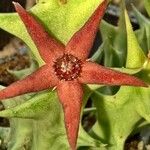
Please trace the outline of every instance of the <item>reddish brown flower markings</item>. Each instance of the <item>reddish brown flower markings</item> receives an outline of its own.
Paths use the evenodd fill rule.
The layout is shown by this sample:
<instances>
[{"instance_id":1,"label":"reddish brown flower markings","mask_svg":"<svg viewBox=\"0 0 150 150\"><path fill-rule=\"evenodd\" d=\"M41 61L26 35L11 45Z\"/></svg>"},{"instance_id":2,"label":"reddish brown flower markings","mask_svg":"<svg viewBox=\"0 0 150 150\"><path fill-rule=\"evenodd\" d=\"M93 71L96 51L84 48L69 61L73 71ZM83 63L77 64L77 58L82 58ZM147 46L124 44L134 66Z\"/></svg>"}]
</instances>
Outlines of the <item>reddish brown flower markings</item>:
<instances>
[{"instance_id":1,"label":"reddish brown flower markings","mask_svg":"<svg viewBox=\"0 0 150 150\"><path fill-rule=\"evenodd\" d=\"M65 124L68 138L70 146L71 146L72 150L76 150L76 145L77 141L78 133L80 118L80 114L82 103L83 91L81 85L76 81L61 81L57 87L57 91L58 93L59 99L63 107L64 112Z\"/></svg>"},{"instance_id":2,"label":"reddish brown flower markings","mask_svg":"<svg viewBox=\"0 0 150 150\"><path fill-rule=\"evenodd\" d=\"M82 28L77 32L76 32L68 43L66 47L66 52L71 54L79 58L84 60L88 58L90 51L93 45L94 40L99 26L101 20L105 12L105 10L107 6L107 0L104 0L98 7L93 14Z\"/></svg>"},{"instance_id":3,"label":"reddish brown flower markings","mask_svg":"<svg viewBox=\"0 0 150 150\"><path fill-rule=\"evenodd\" d=\"M81 83L88 84L96 84L113 85L125 85L136 86L140 86L147 87L147 86L144 82L137 78L133 76L129 76L128 74L122 73L119 72L105 67L92 62L85 62L83 65L81 76L80 78L79 76L79 80Z\"/></svg>"},{"instance_id":4,"label":"reddish brown flower markings","mask_svg":"<svg viewBox=\"0 0 150 150\"><path fill-rule=\"evenodd\" d=\"M59 57L62 56L64 51L65 47L64 45L57 41L48 34L40 23L36 21L34 17L32 16L22 8L19 4L14 2L16 10L21 18L26 27L27 30L34 42L37 47L42 58L46 63L49 63Z\"/></svg>"},{"instance_id":5,"label":"reddish brown flower markings","mask_svg":"<svg viewBox=\"0 0 150 150\"><path fill-rule=\"evenodd\" d=\"M82 67L82 63L78 58L73 56L73 55L68 54L64 54L63 57L56 59L56 60L53 67L54 67L55 73L60 80L69 81L73 80L79 77L81 72Z\"/></svg>"},{"instance_id":6,"label":"reddish brown flower markings","mask_svg":"<svg viewBox=\"0 0 150 150\"><path fill-rule=\"evenodd\" d=\"M73 36L68 44L67 43L66 51L64 50L64 46L50 36L48 34L38 22L30 15L17 3L15 3L15 6L28 31L36 45L39 51L41 56L45 61L46 65L40 68L35 72L31 75L11 85L5 89L0 92L0 99L8 98L32 92L39 91L53 87L57 86L57 90L59 99L63 106L65 121L66 129L69 143L72 150L76 149L77 138L80 119L80 115L82 100L83 92L80 83L92 83L96 84L119 85L126 85L143 86L147 86L142 81L136 78L104 67L94 63L84 61L88 56L90 50L93 43L94 38L99 25L99 20L101 20L107 5L107 1L105 0L96 10L92 16L86 24ZM66 81L60 81L64 79Z\"/></svg>"},{"instance_id":7,"label":"reddish brown flower markings","mask_svg":"<svg viewBox=\"0 0 150 150\"><path fill-rule=\"evenodd\" d=\"M41 91L55 86L58 82L58 80L53 71L53 68L49 65L45 65L43 66L33 73L25 78L16 82L12 84L6 88L0 91L0 99L4 99L17 96L20 95L33 92Z\"/></svg>"}]
</instances>

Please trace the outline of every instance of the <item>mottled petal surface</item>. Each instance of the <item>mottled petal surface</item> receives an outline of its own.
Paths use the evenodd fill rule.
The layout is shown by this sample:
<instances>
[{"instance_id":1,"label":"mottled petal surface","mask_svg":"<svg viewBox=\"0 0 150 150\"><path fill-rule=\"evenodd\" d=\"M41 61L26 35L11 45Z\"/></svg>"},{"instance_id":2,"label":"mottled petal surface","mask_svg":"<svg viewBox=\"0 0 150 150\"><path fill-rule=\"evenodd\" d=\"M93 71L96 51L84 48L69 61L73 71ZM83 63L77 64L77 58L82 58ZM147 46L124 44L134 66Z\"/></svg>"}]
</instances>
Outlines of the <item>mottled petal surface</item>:
<instances>
[{"instance_id":1,"label":"mottled petal surface","mask_svg":"<svg viewBox=\"0 0 150 150\"><path fill-rule=\"evenodd\" d=\"M49 35L38 21L25 10L22 6L17 3L14 2L14 3L16 10L20 16L27 29L28 32L36 45L43 60L47 63L52 62L50 61L54 60L59 57L62 56L63 52L64 52L65 46L58 41L57 41Z\"/></svg>"},{"instance_id":2,"label":"mottled petal surface","mask_svg":"<svg viewBox=\"0 0 150 150\"><path fill-rule=\"evenodd\" d=\"M140 86L147 87L147 86L144 82L137 78L133 76L131 76L127 74L116 71L105 67L92 62L85 62L83 65L81 76L79 79L80 82L86 84L97 84L114 85L123 85L136 86Z\"/></svg>"},{"instance_id":3,"label":"mottled petal surface","mask_svg":"<svg viewBox=\"0 0 150 150\"><path fill-rule=\"evenodd\" d=\"M66 47L66 52L67 52L81 59L86 59L88 56L92 47L94 41L98 28L100 21L102 18L105 12L105 10L107 6L107 2L108 1L104 0L96 10L83 27L77 32L76 32L68 43Z\"/></svg>"},{"instance_id":4,"label":"mottled petal surface","mask_svg":"<svg viewBox=\"0 0 150 150\"><path fill-rule=\"evenodd\" d=\"M52 67L51 67L47 65L43 66L39 69L30 75L23 79L16 82L12 84L6 88L0 91L0 99L4 99L13 97L21 95L26 93L35 92L47 89L55 86L58 82L58 80L54 74L53 71Z\"/></svg>"},{"instance_id":5,"label":"mottled petal surface","mask_svg":"<svg viewBox=\"0 0 150 150\"><path fill-rule=\"evenodd\" d=\"M80 114L82 103L83 92L82 87L78 82L74 81L62 81L58 84L57 88L59 99L63 107L64 113L65 123L68 139L70 145L72 149L72 150L76 150L76 145L77 141L78 133L80 118Z\"/></svg>"}]
</instances>

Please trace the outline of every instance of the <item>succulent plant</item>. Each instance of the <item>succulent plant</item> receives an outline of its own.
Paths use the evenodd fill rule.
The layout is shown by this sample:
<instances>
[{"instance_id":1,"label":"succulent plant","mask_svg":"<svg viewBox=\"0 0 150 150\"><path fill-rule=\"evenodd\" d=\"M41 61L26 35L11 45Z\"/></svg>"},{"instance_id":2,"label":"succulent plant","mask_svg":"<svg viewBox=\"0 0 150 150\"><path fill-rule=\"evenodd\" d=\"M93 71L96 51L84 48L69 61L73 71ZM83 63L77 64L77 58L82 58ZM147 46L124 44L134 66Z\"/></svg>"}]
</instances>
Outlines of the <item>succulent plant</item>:
<instances>
[{"instance_id":1,"label":"succulent plant","mask_svg":"<svg viewBox=\"0 0 150 150\"><path fill-rule=\"evenodd\" d=\"M99 26L99 22L104 13L107 4L106 0L102 2L98 0L91 1L87 0L83 2L74 0L64 1L51 0L49 1L39 0L37 4L31 9L31 14L23 9L20 5L15 3L16 9L21 18L16 14L0 14L0 27L24 40L30 48L32 52L32 56L38 64L33 62L31 68L21 71L12 73L17 75L20 80L7 87L0 91L0 99L6 99L3 101L6 110L0 112L0 117L6 117L10 119L10 132L7 137L8 141L8 149L13 150L20 150L24 149L31 150L57 150L61 149L66 150L71 149L76 150L76 141L78 149L107 149L122 150L124 146L125 141L129 135L144 123L149 123L150 119L149 104L149 59L148 55L149 39L149 34L144 30L149 31L149 20L144 17L134 8L134 10L141 25L143 21L147 22L136 32L133 31L127 12L122 1L122 11L120 19L119 26L115 27L103 21L100 28L102 35L103 43L97 52L88 60L86 60L93 43L97 30ZM80 115L82 119L86 103L90 97L93 101L94 109L90 108L88 113L94 112L96 116L96 122L88 133L84 130L81 124ZM115 87L105 89L105 85L126 85L120 87L116 92ZM108 67L123 67L121 68L107 68L90 61L101 62L104 60L104 65ZM57 93L50 88L57 86ZM112 95L106 95L108 89ZM83 15L76 13L80 10ZM144 79L145 83L139 79L138 78ZM147 41L142 41L143 37ZM92 84L102 84L100 85L90 85ZM134 78L133 74L138 76ZM89 84L83 86L80 84ZM115 89L116 93L112 94Z\"/></svg>"}]
</instances>

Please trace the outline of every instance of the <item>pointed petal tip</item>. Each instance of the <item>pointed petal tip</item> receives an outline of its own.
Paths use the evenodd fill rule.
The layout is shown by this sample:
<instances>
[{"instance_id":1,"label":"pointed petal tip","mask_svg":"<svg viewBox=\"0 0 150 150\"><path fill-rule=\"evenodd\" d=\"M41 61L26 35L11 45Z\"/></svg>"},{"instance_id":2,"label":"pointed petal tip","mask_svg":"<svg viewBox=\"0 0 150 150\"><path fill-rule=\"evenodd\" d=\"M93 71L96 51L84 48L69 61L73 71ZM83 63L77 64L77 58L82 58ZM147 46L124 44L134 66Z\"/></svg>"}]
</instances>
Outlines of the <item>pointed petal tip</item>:
<instances>
[{"instance_id":1,"label":"pointed petal tip","mask_svg":"<svg viewBox=\"0 0 150 150\"><path fill-rule=\"evenodd\" d=\"M14 8L18 9L16 8L21 6L22 7L18 2L12 1L12 4L16 7Z\"/></svg>"},{"instance_id":2,"label":"pointed petal tip","mask_svg":"<svg viewBox=\"0 0 150 150\"><path fill-rule=\"evenodd\" d=\"M137 82L139 83L134 83L129 86L142 87L146 87L144 88L150 87L148 85L141 81ZM128 85L127 84L127 86L128 86Z\"/></svg>"},{"instance_id":3,"label":"pointed petal tip","mask_svg":"<svg viewBox=\"0 0 150 150\"><path fill-rule=\"evenodd\" d=\"M17 2L13 2L15 1L12 2L14 6L16 11L19 12L19 10L22 11L20 10L25 9Z\"/></svg>"},{"instance_id":4,"label":"pointed petal tip","mask_svg":"<svg viewBox=\"0 0 150 150\"><path fill-rule=\"evenodd\" d=\"M71 146L71 150L77 150L76 146Z\"/></svg>"},{"instance_id":5,"label":"pointed petal tip","mask_svg":"<svg viewBox=\"0 0 150 150\"><path fill-rule=\"evenodd\" d=\"M15 5L17 5L18 2L13 1L11 2Z\"/></svg>"},{"instance_id":6,"label":"pointed petal tip","mask_svg":"<svg viewBox=\"0 0 150 150\"><path fill-rule=\"evenodd\" d=\"M101 7L103 7L104 11L107 9L107 5L109 4L108 0L103 0L101 3Z\"/></svg>"},{"instance_id":7,"label":"pointed petal tip","mask_svg":"<svg viewBox=\"0 0 150 150\"><path fill-rule=\"evenodd\" d=\"M108 4L109 3L108 0L103 0L102 3Z\"/></svg>"},{"instance_id":8,"label":"pointed petal tip","mask_svg":"<svg viewBox=\"0 0 150 150\"><path fill-rule=\"evenodd\" d=\"M142 87L149 88L150 86L150 85L142 81L140 82L142 83L138 85Z\"/></svg>"},{"instance_id":9,"label":"pointed petal tip","mask_svg":"<svg viewBox=\"0 0 150 150\"><path fill-rule=\"evenodd\" d=\"M139 78L134 76L130 76L129 83L130 86L143 87L148 88L149 86L150 85L144 82L144 81ZM127 73L126 75L128 75Z\"/></svg>"}]
</instances>

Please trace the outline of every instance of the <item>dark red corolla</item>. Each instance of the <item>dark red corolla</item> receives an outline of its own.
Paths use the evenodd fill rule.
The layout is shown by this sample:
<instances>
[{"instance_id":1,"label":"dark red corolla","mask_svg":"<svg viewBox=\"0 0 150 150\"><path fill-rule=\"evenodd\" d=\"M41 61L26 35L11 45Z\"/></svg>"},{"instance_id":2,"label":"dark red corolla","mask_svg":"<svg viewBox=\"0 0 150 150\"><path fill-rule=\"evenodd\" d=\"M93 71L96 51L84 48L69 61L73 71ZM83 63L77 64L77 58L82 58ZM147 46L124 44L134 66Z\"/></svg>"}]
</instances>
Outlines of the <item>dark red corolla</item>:
<instances>
[{"instance_id":1,"label":"dark red corolla","mask_svg":"<svg viewBox=\"0 0 150 150\"><path fill-rule=\"evenodd\" d=\"M135 77L112 70L104 67L91 61L87 60L89 53L93 44L94 39L98 29L99 25L101 19L104 14L107 4L106 0L104 0L98 7L93 14L86 23L79 31L75 33L66 46L61 43L49 35L41 25L36 19L22 8L18 3L14 3L16 10L20 16L26 27L28 32L32 38L36 45L42 58L46 63L36 71L22 80L16 82L12 84L5 89L0 92L0 99L4 99L9 98L31 92L36 92L50 88L55 87L57 88L57 91L60 102L62 104L64 112L65 124L69 143L72 150L76 150L76 144L77 140L80 117L81 106L82 104L83 93L82 84L93 84L116 85L122 85L141 86L146 87L147 85L143 82Z\"/></svg>"}]
</instances>

